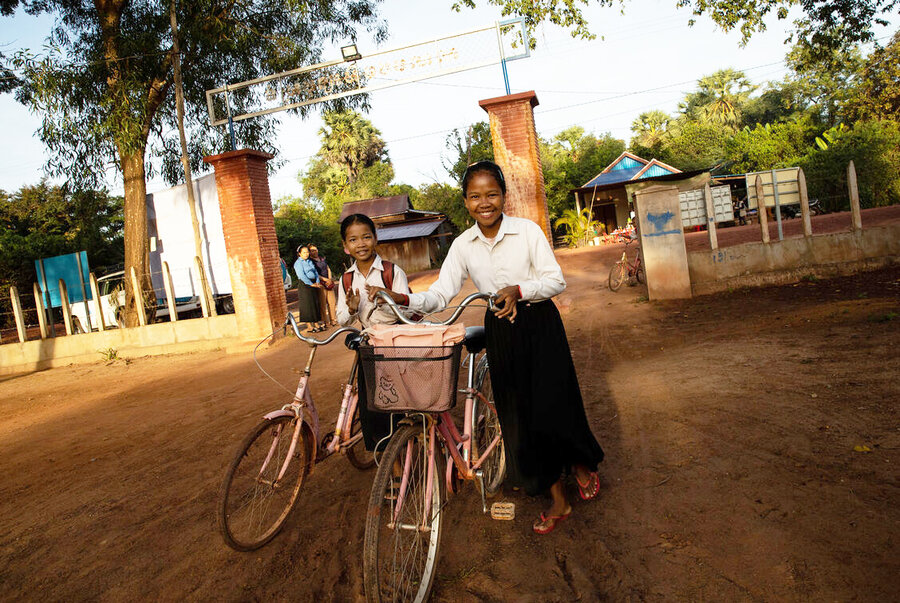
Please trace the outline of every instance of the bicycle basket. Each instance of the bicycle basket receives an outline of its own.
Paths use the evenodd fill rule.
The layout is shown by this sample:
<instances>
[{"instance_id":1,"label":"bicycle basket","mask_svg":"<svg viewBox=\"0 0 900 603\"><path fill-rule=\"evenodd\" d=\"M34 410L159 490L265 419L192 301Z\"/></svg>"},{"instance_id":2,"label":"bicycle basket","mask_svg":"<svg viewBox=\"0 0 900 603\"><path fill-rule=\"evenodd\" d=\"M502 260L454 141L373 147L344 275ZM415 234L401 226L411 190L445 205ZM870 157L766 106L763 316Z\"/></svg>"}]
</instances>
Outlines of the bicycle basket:
<instances>
[{"instance_id":1,"label":"bicycle basket","mask_svg":"<svg viewBox=\"0 0 900 603\"><path fill-rule=\"evenodd\" d=\"M457 384L462 344L449 346L360 346L359 351L366 387L366 403L370 410L380 412L422 412L437 413L447 411L455 405Z\"/></svg>"}]
</instances>

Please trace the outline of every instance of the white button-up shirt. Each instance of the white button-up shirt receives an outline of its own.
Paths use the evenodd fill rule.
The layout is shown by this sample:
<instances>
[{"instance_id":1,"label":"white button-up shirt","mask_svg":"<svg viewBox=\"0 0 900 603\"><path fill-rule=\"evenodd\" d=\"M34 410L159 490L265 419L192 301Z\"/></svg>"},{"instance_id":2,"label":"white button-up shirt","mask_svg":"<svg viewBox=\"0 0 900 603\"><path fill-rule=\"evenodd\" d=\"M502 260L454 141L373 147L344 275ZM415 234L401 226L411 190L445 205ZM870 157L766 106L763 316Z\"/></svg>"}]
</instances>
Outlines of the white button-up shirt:
<instances>
[{"instance_id":1,"label":"white button-up shirt","mask_svg":"<svg viewBox=\"0 0 900 603\"><path fill-rule=\"evenodd\" d=\"M383 280L383 265L381 257L377 255L367 274L363 276L355 261L349 270L353 275L350 289L358 291L360 295L360 299L357 314L350 314L343 285L343 278L335 280L338 290L336 312L337 321L343 326L349 325L359 319L364 329L374 324L391 324L397 322L397 318L389 307L385 306L377 309L369 315L373 303L369 301L365 289L365 285L381 287L386 286ZM409 290L407 275L395 262L393 270L392 291L407 294Z\"/></svg>"},{"instance_id":2,"label":"white button-up shirt","mask_svg":"<svg viewBox=\"0 0 900 603\"><path fill-rule=\"evenodd\" d=\"M493 241L486 238L477 224L466 230L454 241L442 266L437 280L427 291L410 295L409 309L417 312L428 313L443 310L459 292L467 277L471 278L479 292L495 293L506 286L519 285L523 301L540 301L549 299L565 290L566 284L560 267L542 229L533 221L504 214L499 230Z\"/></svg>"}]
</instances>

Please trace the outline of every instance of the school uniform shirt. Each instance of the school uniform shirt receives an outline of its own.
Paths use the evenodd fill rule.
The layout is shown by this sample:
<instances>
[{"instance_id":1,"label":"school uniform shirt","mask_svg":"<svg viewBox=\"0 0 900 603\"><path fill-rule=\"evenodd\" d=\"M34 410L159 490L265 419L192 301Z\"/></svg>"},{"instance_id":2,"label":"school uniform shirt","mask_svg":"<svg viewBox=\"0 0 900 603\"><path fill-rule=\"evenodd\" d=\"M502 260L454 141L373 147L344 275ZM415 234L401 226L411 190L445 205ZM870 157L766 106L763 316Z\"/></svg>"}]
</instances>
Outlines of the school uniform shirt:
<instances>
[{"instance_id":1,"label":"school uniform shirt","mask_svg":"<svg viewBox=\"0 0 900 603\"><path fill-rule=\"evenodd\" d=\"M393 312L386 306L377 308L369 315L374 303L369 301L365 288L366 285L381 287L385 287L382 275L383 271L383 265L381 257L377 255L367 274L363 275L355 261L349 270L353 275L350 290L359 292L360 300L357 313L351 314L348 307L342 278L335 281L338 289L336 311L337 320L343 327L352 324L358 319L365 329L374 324L393 324L398 320ZM399 293L405 293L409 292L407 275L400 267L394 264L392 290Z\"/></svg>"},{"instance_id":2,"label":"school uniform shirt","mask_svg":"<svg viewBox=\"0 0 900 603\"><path fill-rule=\"evenodd\" d=\"M498 234L492 240L485 237L477 224L466 230L454 241L442 266L437 280L426 292L409 294L409 308L413 311L423 313L435 312L446 308L461 289L467 277L471 278L479 292L494 293L508 286L517 285L521 291L521 301L541 301L549 299L565 290L566 284L563 274L543 231L537 224L529 220L503 214Z\"/></svg>"}]
</instances>

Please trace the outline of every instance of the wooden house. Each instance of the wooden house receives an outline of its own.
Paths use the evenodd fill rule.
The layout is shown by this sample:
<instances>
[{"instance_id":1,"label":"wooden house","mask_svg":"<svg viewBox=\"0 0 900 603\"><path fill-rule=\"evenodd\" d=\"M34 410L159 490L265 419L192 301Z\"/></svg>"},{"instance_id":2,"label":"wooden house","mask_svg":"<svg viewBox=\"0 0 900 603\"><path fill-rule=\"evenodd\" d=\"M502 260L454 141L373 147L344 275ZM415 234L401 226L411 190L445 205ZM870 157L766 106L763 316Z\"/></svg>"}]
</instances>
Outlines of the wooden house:
<instances>
[{"instance_id":1,"label":"wooden house","mask_svg":"<svg viewBox=\"0 0 900 603\"><path fill-rule=\"evenodd\" d=\"M376 250L384 259L388 259L401 267L408 273L412 273L427 270L437 266L445 254L452 238L452 231L449 221L445 215L439 212L417 210L413 208L408 195L391 196L348 202L343 205L339 221L352 214L359 213L370 217L376 224L378 243Z\"/></svg>"}]
</instances>

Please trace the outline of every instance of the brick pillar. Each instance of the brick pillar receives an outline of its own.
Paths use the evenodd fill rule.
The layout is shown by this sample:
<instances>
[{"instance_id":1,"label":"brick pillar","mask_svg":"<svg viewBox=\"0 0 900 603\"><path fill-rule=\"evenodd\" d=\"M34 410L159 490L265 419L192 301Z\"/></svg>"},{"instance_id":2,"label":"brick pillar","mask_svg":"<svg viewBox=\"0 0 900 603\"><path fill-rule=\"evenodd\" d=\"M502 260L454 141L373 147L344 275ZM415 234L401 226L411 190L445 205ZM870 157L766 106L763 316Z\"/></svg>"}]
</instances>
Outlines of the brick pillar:
<instances>
[{"instance_id":1,"label":"brick pillar","mask_svg":"<svg viewBox=\"0 0 900 603\"><path fill-rule=\"evenodd\" d=\"M260 151L244 149L207 157L203 160L214 167L217 193L221 215L239 335L247 339L262 339L283 323L287 311L266 164L274 156Z\"/></svg>"},{"instance_id":2,"label":"brick pillar","mask_svg":"<svg viewBox=\"0 0 900 603\"><path fill-rule=\"evenodd\" d=\"M533 109L538 103L535 91L529 91L480 101L479 104L489 115L495 162L503 169L507 185L505 212L510 215L527 218L541 226L552 246L551 229L537 135L534 120Z\"/></svg>"}]
</instances>

